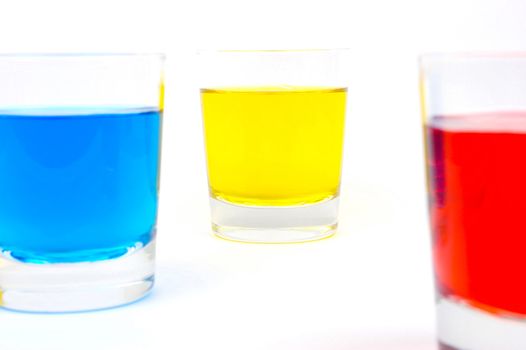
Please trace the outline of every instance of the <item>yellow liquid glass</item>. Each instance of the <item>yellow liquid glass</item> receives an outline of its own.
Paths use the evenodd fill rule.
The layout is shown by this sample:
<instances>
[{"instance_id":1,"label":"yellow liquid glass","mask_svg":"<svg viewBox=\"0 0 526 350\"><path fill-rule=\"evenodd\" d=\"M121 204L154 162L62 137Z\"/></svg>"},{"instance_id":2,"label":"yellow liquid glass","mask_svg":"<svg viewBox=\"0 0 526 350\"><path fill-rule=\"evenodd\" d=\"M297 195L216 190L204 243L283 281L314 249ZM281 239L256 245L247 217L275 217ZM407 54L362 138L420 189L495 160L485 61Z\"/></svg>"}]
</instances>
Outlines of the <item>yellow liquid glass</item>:
<instances>
[{"instance_id":1,"label":"yellow liquid glass","mask_svg":"<svg viewBox=\"0 0 526 350\"><path fill-rule=\"evenodd\" d=\"M314 203L335 197L338 193L340 180L346 97L346 88L272 86L266 87L201 89L210 190L213 197L237 204L264 206L288 206Z\"/></svg>"}]
</instances>

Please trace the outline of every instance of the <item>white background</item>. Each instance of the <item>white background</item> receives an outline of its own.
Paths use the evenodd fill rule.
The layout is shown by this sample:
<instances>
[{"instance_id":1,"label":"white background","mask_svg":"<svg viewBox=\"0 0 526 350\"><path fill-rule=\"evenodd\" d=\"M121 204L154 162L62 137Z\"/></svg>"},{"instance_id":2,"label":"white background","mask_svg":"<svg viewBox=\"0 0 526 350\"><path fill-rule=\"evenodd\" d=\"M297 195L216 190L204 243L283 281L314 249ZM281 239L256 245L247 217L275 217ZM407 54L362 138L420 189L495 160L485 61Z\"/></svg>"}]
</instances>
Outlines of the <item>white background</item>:
<instances>
[{"instance_id":1,"label":"white background","mask_svg":"<svg viewBox=\"0 0 526 350\"><path fill-rule=\"evenodd\" d=\"M0 2L0 52L150 51L167 53L166 99L159 227L157 286L149 298L128 307L89 313L61 315L33 315L0 310L0 348L4 350L165 349L380 350L434 350L434 315L432 274L426 212L424 172L419 109L417 54L431 51L526 50L526 2L522 0L316 0L184 0L87 0L4 0ZM210 235L206 177L194 52L200 48L350 48L349 104L339 233L332 239L307 244L274 246L237 244L215 239Z\"/></svg>"}]
</instances>

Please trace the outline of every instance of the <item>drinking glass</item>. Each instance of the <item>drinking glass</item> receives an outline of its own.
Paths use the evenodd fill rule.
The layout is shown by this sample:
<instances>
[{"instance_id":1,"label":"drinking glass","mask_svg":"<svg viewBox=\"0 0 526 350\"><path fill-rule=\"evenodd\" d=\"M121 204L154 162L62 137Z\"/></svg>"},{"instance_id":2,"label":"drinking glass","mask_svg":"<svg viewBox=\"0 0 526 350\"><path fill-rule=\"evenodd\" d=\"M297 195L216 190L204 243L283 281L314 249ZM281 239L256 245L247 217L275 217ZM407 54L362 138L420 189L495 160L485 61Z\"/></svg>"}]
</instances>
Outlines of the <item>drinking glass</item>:
<instances>
[{"instance_id":1,"label":"drinking glass","mask_svg":"<svg viewBox=\"0 0 526 350\"><path fill-rule=\"evenodd\" d=\"M238 241L272 243L310 241L330 236L336 231L337 221L347 87L342 70L342 57L346 50L310 50L278 51L229 51L201 52L201 97L207 160L213 231L220 237Z\"/></svg>"},{"instance_id":2,"label":"drinking glass","mask_svg":"<svg viewBox=\"0 0 526 350\"><path fill-rule=\"evenodd\" d=\"M526 153L526 54L439 54L422 56L421 63L422 105L424 122L430 219L437 297L438 337L443 349L498 350L526 349L526 282L524 278L526 243L526 163L523 158Z\"/></svg>"},{"instance_id":3,"label":"drinking glass","mask_svg":"<svg viewBox=\"0 0 526 350\"><path fill-rule=\"evenodd\" d=\"M162 105L162 74L163 56L155 54L14 54L0 57L0 305L10 309L44 312L76 311L110 307L131 302L145 295L153 287Z\"/></svg>"}]
</instances>

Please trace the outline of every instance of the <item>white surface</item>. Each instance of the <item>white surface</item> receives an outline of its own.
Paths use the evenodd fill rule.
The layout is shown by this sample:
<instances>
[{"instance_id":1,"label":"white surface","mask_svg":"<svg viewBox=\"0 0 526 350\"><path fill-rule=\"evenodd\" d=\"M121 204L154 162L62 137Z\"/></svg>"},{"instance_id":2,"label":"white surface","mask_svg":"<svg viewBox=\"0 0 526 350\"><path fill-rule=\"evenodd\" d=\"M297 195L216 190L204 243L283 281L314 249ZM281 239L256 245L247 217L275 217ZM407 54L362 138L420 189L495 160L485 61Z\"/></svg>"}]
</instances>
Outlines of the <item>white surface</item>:
<instances>
[{"instance_id":1,"label":"white surface","mask_svg":"<svg viewBox=\"0 0 526 350\"><path fill-rule=\"evenodd\" d=\"M526 49L524 38L526 2L519 0L399 0L342 1L274 0L162 0L132 1L2 0L0 9L0 51L24 51L163 51L168 53L166 103L158 249L158 283L151 297L128 307L92 313L61 315L29 315L0 310L0 348L4 350L164 349L381 350L433 350L434 311L425 200L416 54L425 51L451 50ZM342 192L340 233L331 239L309 244L269 246L230 243L210 237L208 203L199 105L195 85L194 49L201 48L300 48L305 47L351 47L350 95Z\"/></svg>"}]
</instances>

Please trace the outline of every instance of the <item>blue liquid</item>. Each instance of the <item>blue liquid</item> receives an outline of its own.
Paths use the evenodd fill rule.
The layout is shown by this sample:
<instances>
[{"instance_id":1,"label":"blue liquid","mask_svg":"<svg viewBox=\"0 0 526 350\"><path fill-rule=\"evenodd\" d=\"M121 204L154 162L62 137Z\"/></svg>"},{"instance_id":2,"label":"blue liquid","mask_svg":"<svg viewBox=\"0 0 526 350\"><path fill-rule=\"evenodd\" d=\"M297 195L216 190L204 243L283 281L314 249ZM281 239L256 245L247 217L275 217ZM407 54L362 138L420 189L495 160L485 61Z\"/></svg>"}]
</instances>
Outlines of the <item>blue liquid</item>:
<instances>
[{"instance_id":1,"label":"blue liquid","mask_svg":"<svg viewBox=\"0 0 526 350\"><path fill-rule=\"evenodd\" d=\"M157 211L160 128L160 113L154 109L137 109L17 110L0 113L0 250L21 261L34 263L94 261L118 257L126 253L131 248L147 244L154 237Z\"/></svg>"}]
</instances>

